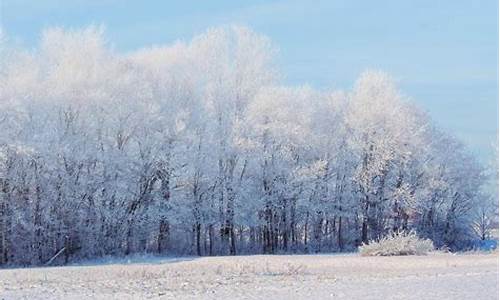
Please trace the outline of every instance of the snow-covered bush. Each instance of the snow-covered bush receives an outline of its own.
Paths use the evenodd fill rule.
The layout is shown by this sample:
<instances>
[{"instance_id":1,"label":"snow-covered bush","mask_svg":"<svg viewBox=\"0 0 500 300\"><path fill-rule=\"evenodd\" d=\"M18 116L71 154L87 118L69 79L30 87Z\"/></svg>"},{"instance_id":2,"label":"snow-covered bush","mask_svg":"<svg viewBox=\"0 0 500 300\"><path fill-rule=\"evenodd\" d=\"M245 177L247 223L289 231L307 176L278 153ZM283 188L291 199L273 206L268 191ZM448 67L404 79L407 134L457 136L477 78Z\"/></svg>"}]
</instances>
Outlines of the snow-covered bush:
<instances>
[{"instance_id":1,"label":"snow-covered bush","mask_svg":"<svg viewBox=\"0 0 500 300\"><path fill-rule=\"evenodd\" d=\"M378 241L372 241L359 247L359 251L362 256L388 256L411 255L424 255L435 249L432 241L428 239L422 239L413 231L406 232L402 231L397 232L393 232L382 238Z\"/></svg>"}]
</instances>

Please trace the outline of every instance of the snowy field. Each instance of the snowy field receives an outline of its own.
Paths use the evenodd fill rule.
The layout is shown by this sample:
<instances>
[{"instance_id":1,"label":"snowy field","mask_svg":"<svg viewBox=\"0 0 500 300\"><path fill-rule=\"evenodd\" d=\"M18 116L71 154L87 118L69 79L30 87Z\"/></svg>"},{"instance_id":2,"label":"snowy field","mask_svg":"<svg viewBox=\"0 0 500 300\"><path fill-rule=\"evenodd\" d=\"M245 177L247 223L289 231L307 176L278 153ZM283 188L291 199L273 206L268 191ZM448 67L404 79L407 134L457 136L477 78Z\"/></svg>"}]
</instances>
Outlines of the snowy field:
<instances>
[{"instance_id":1,"label":"snowy field","mask_svg":"<svg viewBox=\"0 0 500 300\"><path fill-rule=\"evenodd\" d=\"M78 266L0 270L0 299L274 299L441 299L498 299L498 254L435 254L417 257L362 257L354 255L243 256L166 259L149 259L89 264Z\"/></svg>"}]
</instances>

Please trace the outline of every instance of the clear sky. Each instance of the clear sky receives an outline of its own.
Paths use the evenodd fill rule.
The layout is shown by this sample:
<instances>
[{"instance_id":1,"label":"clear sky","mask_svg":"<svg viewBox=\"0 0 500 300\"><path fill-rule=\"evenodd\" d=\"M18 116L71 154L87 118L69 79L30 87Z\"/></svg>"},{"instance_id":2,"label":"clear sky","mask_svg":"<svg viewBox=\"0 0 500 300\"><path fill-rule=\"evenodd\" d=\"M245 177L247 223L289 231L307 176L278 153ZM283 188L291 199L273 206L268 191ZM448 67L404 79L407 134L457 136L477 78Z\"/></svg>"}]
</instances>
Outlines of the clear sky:
<instances>
[{"instance_id":1,"label":"clear sky","mask_svg":"<svg viewBox=\"0 0 500 300\"><path fill-rule=\"evenodd\" d=\"M245 25L270 37L280 49L278 61L288 84L308 84L321 89L336 88L349 89L363 69L378 69L388 72L397 80L402 91L421 107L427 110L437 123L460 138L484 161L490 160L497 140L498 122L498 0L483 0L355 1L341 0L317 1L295 0L285 1L159 1L77 0L55 1L0 0L0 21L6 34L24 46L34 47L43 29L52 26L78 28L93 24L105 25L107 37L118 51L128 51L155 44L167 44L179 39L186 40L212 26L231 24Z\"/></svg>"}]
</instances>

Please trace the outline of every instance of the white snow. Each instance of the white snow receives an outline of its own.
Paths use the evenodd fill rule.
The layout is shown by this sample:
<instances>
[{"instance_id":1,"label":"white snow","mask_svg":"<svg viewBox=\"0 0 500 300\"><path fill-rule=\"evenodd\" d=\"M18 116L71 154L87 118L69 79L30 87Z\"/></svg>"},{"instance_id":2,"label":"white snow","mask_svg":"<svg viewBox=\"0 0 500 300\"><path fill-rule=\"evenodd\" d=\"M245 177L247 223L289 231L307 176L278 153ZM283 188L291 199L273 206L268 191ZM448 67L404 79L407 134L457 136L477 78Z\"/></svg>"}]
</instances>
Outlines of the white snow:
<instances>
[{"instance_id":1,"label":"white snow","mask_svg":"<svg viewBox=\"0 0 500 300\"><path fill-rule=\"evenodd\" d=\"M403 299L498 299L498 254L474 254L466 255L434 254L426 256L384 257L361 257L357 255L296 255L215 257L163 258L148 257L129 260L111 260L112 264L0 270L0 299L196 299Z\"/></svg>"}]
</instances>

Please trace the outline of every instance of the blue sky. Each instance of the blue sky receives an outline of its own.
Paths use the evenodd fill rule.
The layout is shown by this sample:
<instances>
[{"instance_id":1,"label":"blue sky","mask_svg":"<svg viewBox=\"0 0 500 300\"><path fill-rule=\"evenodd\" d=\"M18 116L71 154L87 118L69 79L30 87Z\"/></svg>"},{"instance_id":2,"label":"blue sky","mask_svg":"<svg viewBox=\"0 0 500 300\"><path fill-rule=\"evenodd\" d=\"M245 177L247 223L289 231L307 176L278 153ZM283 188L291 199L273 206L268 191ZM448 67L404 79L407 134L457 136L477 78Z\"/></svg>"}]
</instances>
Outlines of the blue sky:
<instances>
[{"instance_id":1,"label":"blue sky","mask_svg":"<svg viewBox=\"0 0 500 300\"><path fill-rule=\"evenodd\" d=\"M443 1L435 0L405 1L305 1L153 1L79 0L55 1L0 0L1 24L7 35L26 47L34 47L43 28L54 26L77 28L93 24L103 24L106 29L106 36L118 51L127 51L155 44L167 44L179 39L187 40L209 27L228 24L245 25L270 37L280 49L278 61L288 84L309 84L320 89L335 88L349 89L359 74L366 69L382 69L398 80L401 90L421 107L427 110L438 124L461 139L485 162L494 154L493 145L497 141L498 113L498 0Z\"/></svg>"}]
</instances>

